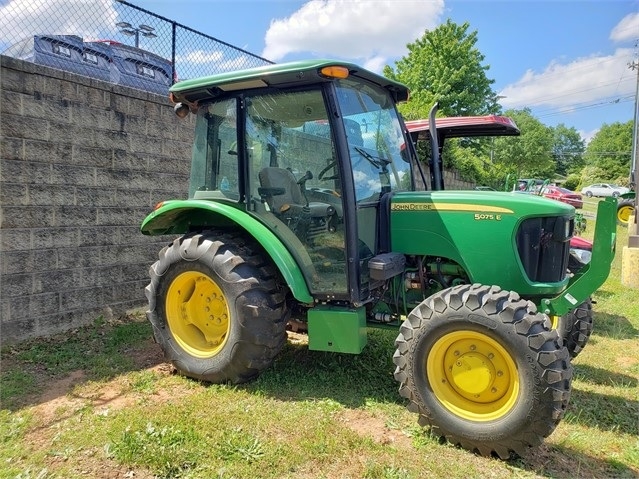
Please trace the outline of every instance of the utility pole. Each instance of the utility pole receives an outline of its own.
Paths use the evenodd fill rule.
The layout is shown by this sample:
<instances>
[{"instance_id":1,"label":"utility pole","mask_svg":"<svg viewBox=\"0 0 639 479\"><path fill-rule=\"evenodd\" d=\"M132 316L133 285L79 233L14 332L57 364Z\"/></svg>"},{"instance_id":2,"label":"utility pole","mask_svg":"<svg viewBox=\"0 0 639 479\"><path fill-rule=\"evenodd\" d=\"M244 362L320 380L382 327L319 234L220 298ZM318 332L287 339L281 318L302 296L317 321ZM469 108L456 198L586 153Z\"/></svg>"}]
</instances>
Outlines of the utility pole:
<instances>
[{"instance_id":1,"label":"utility pole","mask_svg":"<svg viewBox=\"0 0 639 479\"><path fill-rule=\"evenodd\" d=\"M637 72L634 119L632 156L631 161L630 178L634 185L635 192L634 207L634 215L630 217L628 224L628 245L623 248L622 257L622 261L621 282L626 286L639 288L639 230L637 224L637 218L639 214L639 197L637 190L637 157L639 149L639 61L633 61L629 66L630 69Z\"/></svg>"}]
</instances>

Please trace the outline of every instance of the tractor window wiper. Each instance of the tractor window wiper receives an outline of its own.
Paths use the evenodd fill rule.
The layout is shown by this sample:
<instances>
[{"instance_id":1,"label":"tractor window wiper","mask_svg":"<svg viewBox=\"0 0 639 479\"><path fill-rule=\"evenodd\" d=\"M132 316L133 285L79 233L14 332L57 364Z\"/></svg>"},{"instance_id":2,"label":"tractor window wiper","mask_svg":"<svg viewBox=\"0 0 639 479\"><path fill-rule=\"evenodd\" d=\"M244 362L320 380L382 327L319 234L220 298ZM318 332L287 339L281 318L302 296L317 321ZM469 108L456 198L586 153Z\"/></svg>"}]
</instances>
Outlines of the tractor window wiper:
<instances>
[{"instance_id":1,"label":"tractor window wiper","mask_svg":"<svg viewBox=\"0 0 639 479\"><path fill-rule=\"evenodd\" d=\"M384 158L376 157L372 155L363 149L359 147L354 147L355 151L358 153L370 163L377 168L383 170L385 169L387 165L392 161Z\"/></svg>"}]
</instances>

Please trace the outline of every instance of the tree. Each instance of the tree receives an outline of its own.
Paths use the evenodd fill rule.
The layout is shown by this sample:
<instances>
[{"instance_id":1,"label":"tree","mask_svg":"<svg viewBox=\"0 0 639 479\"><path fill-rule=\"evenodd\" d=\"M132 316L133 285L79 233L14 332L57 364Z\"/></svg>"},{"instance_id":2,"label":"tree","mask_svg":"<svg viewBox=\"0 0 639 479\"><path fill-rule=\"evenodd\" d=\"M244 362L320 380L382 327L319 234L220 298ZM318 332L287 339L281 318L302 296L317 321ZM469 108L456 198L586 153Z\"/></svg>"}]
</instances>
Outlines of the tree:
<instances>
[{"instance_id":1,"label":"tree","mask_svg":"<svg viewBox=\"0 0 639 479\"><path fill-rule=\"evenodd\" d=\"M513 119L521 131L521 135L517 137L495 137L494 142L493 161L503 173L509 173L521 178L553 178L555 173L555 162L552 155L553 143L553 132L551 128L544 125L532 115L529 109L522 110L509 110L504 113Z\"/></svg>"},{"instance_id":2,"label":"tree","mask_svg":"<svg viewBox=\"0 0 639 479\"><path fill-rule=\"evenodd\" d=\"M485 75L490 66L481 64L486 59L476 47L477 31L468 33L469 26L467 22L460 26L450 20L431 31L426 31L422 37L407 45L408 54L395 63L395 70L387 65L384 69L384 75L407 85L411 91L411 98L406 104L400 105L400 110L406 119L427 118L431 107L435 102L439 102L439 112L441 116L483 115L493 113L497 113L500 109L495 92L490 88L494 81Z\"/></svg>"},{"instance_id":3,"label":"tree","mask_svg":"<svg viewBox=\"0 0 639 479\"><path fill-rule=\"evenodd\" d=\"M574 127L568 128L564 124L560 124L551 129L553 133L553 138L552 155L556 164L556 173L563 176L580 171L584 164L583 154L585 150L585 143L578 132Z\"/></svg>"},{"instance_id":4,"label":"tree","mask_svg":"<svg viewBox=\"0 0 639 479\"><path fill-rule=\"evenodd\" d=\"M589 173L587 177L582 176L583 185L595 181L605 181L628 185L632 153L633 121L629 121L625 123L616 122L609 125L605 123L592 139L585 150L584 157L587 166L592 167L587 170Z\"/></svg>"}]
</instances>

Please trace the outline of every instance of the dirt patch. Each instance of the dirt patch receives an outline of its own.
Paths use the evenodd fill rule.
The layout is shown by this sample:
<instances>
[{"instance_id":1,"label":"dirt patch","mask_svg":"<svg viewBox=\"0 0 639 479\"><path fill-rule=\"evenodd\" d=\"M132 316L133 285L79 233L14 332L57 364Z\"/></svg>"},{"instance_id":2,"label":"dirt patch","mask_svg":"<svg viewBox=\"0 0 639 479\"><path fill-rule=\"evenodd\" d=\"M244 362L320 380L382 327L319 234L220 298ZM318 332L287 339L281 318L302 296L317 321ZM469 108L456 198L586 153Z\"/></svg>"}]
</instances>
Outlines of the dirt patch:
<instances>
[{"instance_id":1,"label":"dirt patch","mask_svg":"<svg viewBox=\"0 0 639 479\"><path fill-rule=\"evenodd\" d=\"M30 401L33 405L32 410L39 419L43 426L62 420L71 415L80 407L92 406L98 408L120 409L133 403L136 399L135 393L131 392L129 387L116 377L110 381L102 383L91 383L84 370L76 370L61 378L53 377L40 377L39 382L41 386L42 393ZM135 369L140 371L149 370L161 375L167 375L175 373L173 366L164 362L161 350L153 341L149 340L138 347L127 352L133 361Z\"/></svg>"},{"instance_id":2,"label":"dirt patch","mask_svg":"<svg viewBox=\"0 0 639 479\"><path fill-rule=\"evenodd\" d=\"M401 431L396 429L392 429L387 426L382 418L376 417L365 411L356 409L347 409L340 414L340 421L347 427L356 432L359 436L370 438L378 444L387 445L395 445L400 448L407 447L411 447L411 439Z\"/></svg>"},{"instance_id":3,"label":"dirt patch","mask_svg":"<svg viewBox=\"0 0 639 479\"><path fill-rule=\"evenodd\" d=\"M47 450L51 448L58 430L58 425L78 414L83 408L93 409L95 414L109 414L110 411L123 409L139 400L140 394L133 389L124 376L119 376L104 382L92 382L84 370L76 370L63 377L52 377L46 374L39 375L39 386L42 393L31 398L28 402L34 405L27 408L36 420L33 426L26 435L25 442L36 449ZM101 449L89 449L75 452L71 458L56 454L48 455L47 468L53 471L68 461L73 464L72 469L79 476L100 479L128 478L137 479L153 479L155 476L147 471L122 465L106 457ZM154 342L150 341L126 353L133 359L136 371L150 371L158 375L170 375L175 373L173 366L164 361L160 348ZM162 391L144 397L149 400L160 403L173 399L178 395L187 395L189 391Z\"/></svg>"}]
</instances>

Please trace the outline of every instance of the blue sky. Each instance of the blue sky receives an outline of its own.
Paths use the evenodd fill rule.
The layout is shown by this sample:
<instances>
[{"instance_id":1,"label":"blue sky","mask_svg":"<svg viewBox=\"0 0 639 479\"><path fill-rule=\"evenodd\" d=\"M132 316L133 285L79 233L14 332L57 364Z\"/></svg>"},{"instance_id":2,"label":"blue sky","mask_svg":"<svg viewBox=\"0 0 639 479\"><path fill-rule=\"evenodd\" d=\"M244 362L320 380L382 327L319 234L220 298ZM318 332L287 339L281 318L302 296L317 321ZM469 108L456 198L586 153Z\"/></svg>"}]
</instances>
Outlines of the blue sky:
<instances>
[{"instance_id":1,"label":"blue sky","mask_svg":"<svg viewBox=\"0 0 639 479\"><path fill-rule=\"evenodd\" d=\"M550 126L562 123L578 130L588 140L604 123L625 122L634 119L637 72L630 69L627 64L639 61L639 0L550 0L542 1L506 0L140 0L127 0L132 4L273 61L278 62L314 57L346 59L380 72L385 64L391 65L408 52L405 45L449 19L459 24L469 22L471 31L478 31L478 47L489 67L488 77L495 80L493 87L497 94L506 97L499 101L504 108L529 108L540 121ZM20 25L26 30L42 18L48 18L46 10L59 11L73 7L78 13L87 8L94 13L98 4L110 15L108 0L0 0L0 32ZM80 21L66 26L76 32Z\"/></svg>"},{"instance_id":2,"label":"blue sky","mask_svg":"<svg viewBox=\"0 0 639 479\"><path fill-rule=\"evenodd\" d=\"M494 89L505 98L500 101L504 108L529 108L540 121L551 126L561 123L578 130L587 139L603 124L633 120L637 74L627 64L639 60L637 44L639 40L639 0L562 1L472 0L412 1L350 0L297 1L293 0L260 1L240 0L130 0L136 5L277 62L311 57L346 58L379 71L407 53L405 46L449 18L459 24L469 22L471 31L478 31L478 48L485 56L485 63L490 66L488 77L495 80Z\"/></svg>"}]
</instances>

